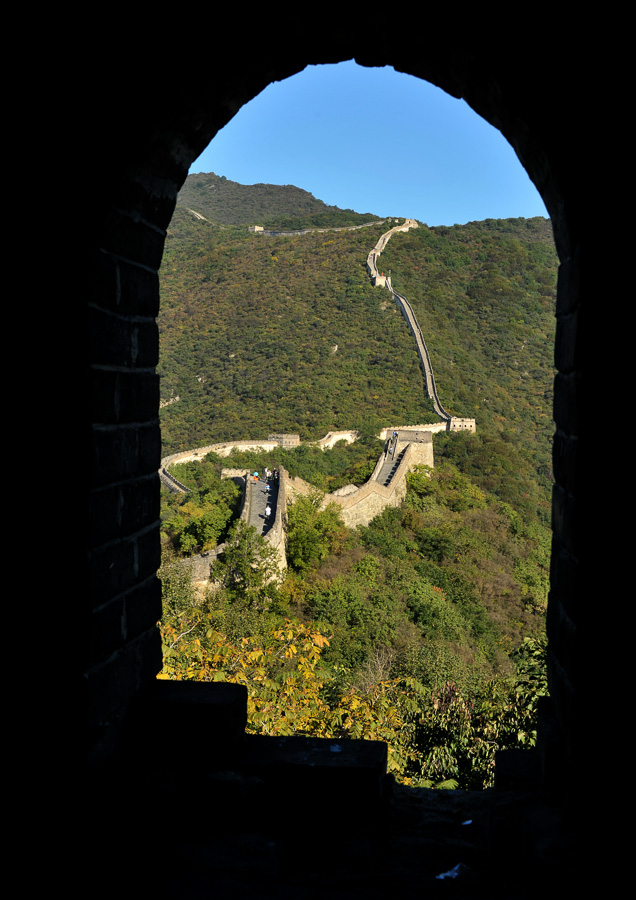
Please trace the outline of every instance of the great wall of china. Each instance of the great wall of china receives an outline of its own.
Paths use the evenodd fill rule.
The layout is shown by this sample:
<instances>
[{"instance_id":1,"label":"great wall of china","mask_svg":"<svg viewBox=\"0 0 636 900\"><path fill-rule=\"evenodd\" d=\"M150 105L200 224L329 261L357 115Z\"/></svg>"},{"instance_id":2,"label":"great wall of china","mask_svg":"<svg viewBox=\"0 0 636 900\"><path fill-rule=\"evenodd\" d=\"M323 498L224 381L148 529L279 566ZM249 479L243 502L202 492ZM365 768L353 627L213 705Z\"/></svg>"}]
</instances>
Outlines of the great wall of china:
<instances>
[{"instance_id":1,"label":"great wall of china","mask_svg":"<svg viewBox=\"0 0 636 900\"><path fill-rule=\"evenodd\" d=\"M441 431L475 431L475 420L451 416L443 407L438 396L430 357L420 328L408 299L393 289L390 278L379 271L377 261L392 235L418 227L416 220L407 219L403 224L392 228L382 235L367 257L367 270L374 286L386 287L403 315L414 338L425 381L427 393L441 422L435 423L386 428L378 436L385 441L385 449L368 481L363 486L348 485L323 497L322 506L335 502L340 507L343 520L347 527L366 525L388 506L398 506L406 494L406 475L416 465L434 466L432 434ZM316 489L300 478L291 478L284 468L279 467L279 479L275 491L263 481L254 478L250 471L239 469L222 469L222 477L234 479L242 488L243 496L240 518L252 525L276 549L281 573L286 567L285 540L287 520L286 510L296 494L307 495ZM162 482L170 491L187 492L187 488L168 471L173 464L201 460L211 451L221 457L228 457L233 451L285 449L300 445L299 436L290 434L269 434L267 440L249 440L219 443L171 455L163 459L159 473ZM191 560L193 581L208 582L210 564L222 553L224 544ZM327 450L340 440L353 441L357 439L356 431L330 432L315 445ZM269 518L264 515L268 502L273 510Z\"/></svg>"}]
</instances>

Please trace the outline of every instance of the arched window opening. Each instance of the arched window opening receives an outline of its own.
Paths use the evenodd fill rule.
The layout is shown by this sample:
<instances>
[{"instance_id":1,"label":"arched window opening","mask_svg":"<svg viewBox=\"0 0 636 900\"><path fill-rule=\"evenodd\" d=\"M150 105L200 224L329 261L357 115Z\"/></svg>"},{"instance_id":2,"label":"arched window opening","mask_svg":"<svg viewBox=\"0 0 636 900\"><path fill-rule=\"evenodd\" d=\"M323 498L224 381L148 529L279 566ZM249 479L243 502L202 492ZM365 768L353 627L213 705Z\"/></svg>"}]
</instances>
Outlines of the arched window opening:
<instances>
[{"instance_id":1,"label":"arched window opening","mask_svg":"<svg viewBox=\"0 0 636 900\"><path fill-rule=\"evenodd\" d=\"M215 571L224 582L215 599L196 600L191 614L175 580L170 622L164 622L166 677L250 681L250 728L265 734L376 737L389 743L394 774L413 784L457 783L471 789L492 783L488 760L473 781L462 781L484 737L474 723L482 715L484 734L504 729L496 707L521 696L516 720L505 725L533 744L534 711L543 683L538 663L547 593L552 359L538 351L551 344L556 260L540 204L532 217L501 214L455 224L458 212L393 239L383 253L395 287L409 296L431 348L435 376L454 415L478 420L475 439L442 435L434 437L436 467L433 479L414 472L406 504L390 507L364 531L348 535L333 508L321 509L317 499L302 497L288 510L290 571L283 588L268 579L264 550L253 549L246 535L227 531L239 497L216 478L224 462L217 460L197 492L204 505L190 501L188 524L179 532L180 550L210 550L219 536L232 538L232 571L223 559ZM282 232L295 229L294 215L282 212L269 223L247 210L241 222L217 222L205 215L203 195L227 186L202 178L175 212L164 255L162 282L171 297L159 320L172 356L161 363L162 399L170 429L169 452L299 431L306 442L329 430L368 432L369 455L355 460L352 445L338 447L340 469L356 482L353 468L370 475L376 426L406 426L429 421L413 340L389 295L371 287L363 263L369 249L402 210L398 199L366 231L265 235L247 232L250 225ZM315 474L303 480L325 490L348 490L301 450L270 451L269 457L246 457L251 472L284 463ZM409 155L394 124L370 117L368 141L390 133L393 153ZM443 764L445 741L473 730L452 762ZM336 367L358 335L359 346L349 358L365 360L353 370ZM382 413L349 421L371 398L379 408L388 394ZM484 397L474 388L497 371L496 389ZM242 329L229 334L220 311L241 319ZM360 92L371 110L377 108L376 88ZM361 171L379 187L379 164ZM203 397L209 421L192 418ZM187 253L198 261L183 281ZM342 220L334 215L323 227L342 228ZM310 381L310 370L322 372L324 383ZM307 270L315 273L297 301ZM215 305L214 319L206 318L209 296ZM318 407L314 415L301 415L302 405ZM261 569L247 553L260 553ZM365 401L350 406L351 394Z\"/></svg>"},{"instance_id":2,"label":"arched window opening","mask_svg":"<svg viewBox=\"0 0 636 900\"><path fill-rule=\"evenodd\" d=\"M536 58L546 44L546 23L532 18L507 42L487 19L464 38L455 20L450 28L413 27L414 16L393 12L389 29L377 41L358 25L319 27L308 50L304 25L293 41L271 40L261 31L249 53L230 36L254 32L244 21L232 32L215 23L215 38L227 37L229 61L213 49L209 31L186 46L171 59L147 38L131 35L130 50L111 57L125 30L116 20L117 41L102 40L91 47L90 64L80 68L83 85L93 76L95 104L65 85L65 102L78 94L76 148L90 146L94 153L86 179L77 178L78 154L68 151L65 178L51 181L78 185L73 209L80 251L87 242L87 278L79 281L88 312L88 362L79 351L73 310L59 342L48 341L55 371L62 351L79 370L78 383L90 382L90 395L75 406L91 469L86 504L86 565L70 565L68 577L87 604L82 704L90 759L89 816L79 815L102 892L109 874L114 889L154 877L176 895L198 882L204 892L240 883L246 896L301 885L328 896L342 872L359 891L407 894L426 877L435 878L467 833L464 823L478 806L490 827L480 833L464 893L509 895L511 884L543 889L572 882L557 806L587 824L578 774L587 755L581 716L590 709L582 671L602 646L615 646L615 617L597 615L601 567L618 558L598 522L613 493L594 474L598 469L598 420L586 411L603 408L598 375L615 365L615 344L607 335L617 324L590 283L610 254L592 254L587 198L617 192L608 174L621 169L588 153L593 93L584 78L603 78L586 64L590 42L573 41L551 21L549 65ZM280 740L243 734L243 692L216 692L217 685L156 680L163 661L157 622L160 612L159 434L156 317L159 305L158 269L176 197L191 162L233 114L269 84L297 73L307 64L356 58L369 64L392 64L461 98L507 137L541 194L551 215L560 263L557 305L552 563L548 612L550 696L540 724L539 773L529 784L524 763L515 758L495 790L467 794L459 826L455 792L392 791L385 758L369 758L378 742L338 742L324 768L309 754L273 760ZM414 838L410 807L398 855L387 858L397 795L429 799L435 810L430 830ZM157 865L158 821L181 821L190 773L197 779L188 808L188 828L164 828L171 863ZM234 778L246 746L255 750L254 767L243 777ZM509 785L523 788L516 816L510 805ZM378 573L365 557L358 560L371 583ZM325 808L331 813L328 825L306 811ZM549 817L534 816L544 799L553 804ZM611 822L606 815L592 818L589 834L597 841L594 822ZM439 808L454 808L440 829ZM586 536L605 544L590 554ZM275 769L263 802L263 778ZM87 184L91 187L90 212L85 205Z\"/></svg>"}]
</instances>

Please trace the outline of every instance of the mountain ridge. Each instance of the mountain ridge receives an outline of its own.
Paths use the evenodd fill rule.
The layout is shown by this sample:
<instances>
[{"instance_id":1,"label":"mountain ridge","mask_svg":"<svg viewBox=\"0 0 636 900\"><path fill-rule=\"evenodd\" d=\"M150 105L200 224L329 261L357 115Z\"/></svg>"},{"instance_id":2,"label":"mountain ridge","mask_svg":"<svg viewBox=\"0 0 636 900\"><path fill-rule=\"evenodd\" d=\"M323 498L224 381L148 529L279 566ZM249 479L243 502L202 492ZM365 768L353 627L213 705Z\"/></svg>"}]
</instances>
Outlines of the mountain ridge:
<instances>
[{"instance_id":1,"label":"mountain ridge","mask_svg":"<svg viewBox=\"0 0 636 900\"><path fill-rule=\"evenodd\" d=\"M354 225L381 218L370 213L363 214L326 204L304 189L291 185L275 185L264 183L244 185L213 173L190 174L178 195L177 206L195 209L217 224L226 225L259 225L280 227L286 222L303 222L308 227L323 227L330 225Z\"/></svg>"}]
</instances>

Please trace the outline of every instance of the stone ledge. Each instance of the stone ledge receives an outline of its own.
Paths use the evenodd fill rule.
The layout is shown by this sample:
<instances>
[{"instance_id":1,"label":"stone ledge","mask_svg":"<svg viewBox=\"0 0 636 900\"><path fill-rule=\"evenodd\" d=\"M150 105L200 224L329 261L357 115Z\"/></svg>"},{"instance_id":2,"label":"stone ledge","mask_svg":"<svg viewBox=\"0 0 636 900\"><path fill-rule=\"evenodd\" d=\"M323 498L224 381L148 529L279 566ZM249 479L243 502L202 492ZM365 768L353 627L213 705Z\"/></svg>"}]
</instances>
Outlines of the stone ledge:
<instances>
[{"instance_id":1,"label":"stone ledge","mask_svg":"<svg viewBox=\"0 0 636 900\"><path fill-rule=\"evenodd\" d=\"M198 758L206 765L217 765L243 736L247 719L247 689L242 685L223 682L198 682L157 680L139 701L131 718L132 724L128 731L127 751L134 757L144 758L147 765L152 765L152 759L161 760L161 764L173 767Z\"/></svg>"},{"instance_id":2,"label":"stone ledge","mask_svg":"<svg viewBox=\"0 0 636 900\"><path fill-rule=\"evenodd\" d=\"M329 828L332 832L368 824L381 814L387 802L391 781L386 774L388 746L383 742L347 739L339 740L298 736L278 737L246 735L232 759L232 770L262 782L261 802L265 803L274 824L283 831L296 829L299 815L305 821L308 810L329 809ZM319 814L317 828L321 828Z\"/></svg>"}]
</instances>

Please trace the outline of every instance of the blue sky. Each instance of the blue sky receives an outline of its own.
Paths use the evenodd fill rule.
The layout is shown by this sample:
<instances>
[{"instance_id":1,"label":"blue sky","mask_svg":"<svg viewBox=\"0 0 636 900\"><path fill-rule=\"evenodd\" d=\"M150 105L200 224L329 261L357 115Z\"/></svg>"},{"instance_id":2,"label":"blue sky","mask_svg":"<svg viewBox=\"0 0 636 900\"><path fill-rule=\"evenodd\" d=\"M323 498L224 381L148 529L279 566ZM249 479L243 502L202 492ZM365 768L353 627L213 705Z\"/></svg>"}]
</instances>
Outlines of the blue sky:
<instances>
[{"instance_id":1,"label":"blue sky","mask_svg":"<svg viewBox=\"0 0 636 900\"><path fill-rule=\"evenodd\" d=\"M310 66L297 76L268 86L259 96L242 108L194 163L190 172L212 172L242 184L267 183L297 185L326 203L378 215L413 217L429 225L450 225L488 218L547 216L544 204L510 146L500 133L472 111L464 101L453 98L427 82L384 68L365 68L349 62L336 65Z\"/></svg>"}]
</instances>

